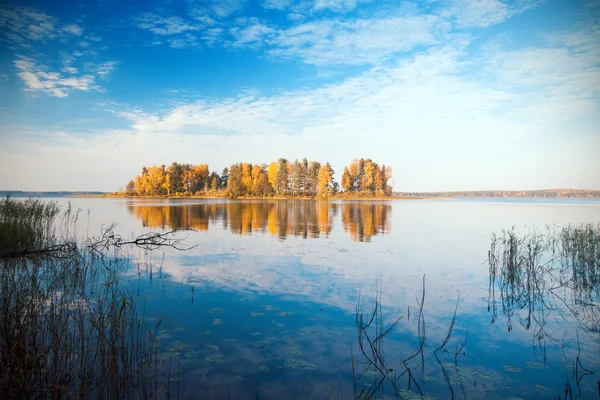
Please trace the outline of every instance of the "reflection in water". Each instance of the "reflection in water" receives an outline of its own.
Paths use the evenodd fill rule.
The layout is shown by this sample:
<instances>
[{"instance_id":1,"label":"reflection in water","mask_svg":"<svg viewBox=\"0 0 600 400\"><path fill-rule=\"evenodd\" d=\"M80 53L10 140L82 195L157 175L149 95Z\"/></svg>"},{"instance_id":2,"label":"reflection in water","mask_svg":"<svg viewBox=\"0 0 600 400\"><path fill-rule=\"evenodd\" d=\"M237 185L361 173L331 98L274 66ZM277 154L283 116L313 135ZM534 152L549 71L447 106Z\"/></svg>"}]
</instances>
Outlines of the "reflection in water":
<instances>
[{"instance_id":1,"label":"reflection in water","mask_svg":"<svg viewBox=\"0 0 600 400\"><path fill-rule=\"evenodd\" d=\"M533 329L534 336L543 348L547 338L559 343L561 338L549 332L548 326L555 317L565 318L569 314L578 321L582 330L590 332L600 332L600 246L598 242L600 226L590 225L576 227L570 226L564 227L559 234L550 230L544 234L534 232L520 237L512 231L504 231L501 237L493 236L489 257L490 275L488 309L492 314L492 324L498 316L497 304L500 299L503 314L506 318L508 330L512 331L515 318L525 330Z\"/></svg>"},{"instance_id":2,"label":"reflection in water","mask_svg":"<svg viewBox=\"0 0 600 400\"><path fill-rule=\"evenodd\" d=\"M352 241L370 242L372 236L387 234L390 230L391 205L387 204L357 203L339 203L315 201L264 201L240 202L232 202L156 205L145 205L141 203L131 203L126 206L129 211L142 221L144 226L154 229L193 229L203 231L208 230L209 226L220 222L226 230L236 234L245 235L254 232L267 232L282 239L291 236L305 238L313 238L328 237L332 226L332 220L341 211L344 231L349 233Z\"/></svg>"},{"instance_id":3,"label":"reflection in water","mask_svg":"<svg viewBox=\"0 0 600 400\"><path fill-rule=\"evenodd\" d=\"M342 204L342 221L345 232L349 232L353 241L366 242L371 242L371 236L382 235L390 232L389 217L391 213L391 206L387 204Z\"/></svg>"}]
</instances>

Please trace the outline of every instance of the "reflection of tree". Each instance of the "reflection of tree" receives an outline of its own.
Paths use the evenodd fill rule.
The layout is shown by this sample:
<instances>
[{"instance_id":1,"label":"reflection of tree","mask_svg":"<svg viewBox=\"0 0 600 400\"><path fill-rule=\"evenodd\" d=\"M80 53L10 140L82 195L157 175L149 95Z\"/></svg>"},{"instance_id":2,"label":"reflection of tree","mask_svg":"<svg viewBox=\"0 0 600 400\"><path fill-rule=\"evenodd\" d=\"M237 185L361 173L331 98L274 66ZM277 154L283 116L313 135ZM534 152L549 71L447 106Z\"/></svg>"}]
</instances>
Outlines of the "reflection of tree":
<instances>
[{"instance_id":1,"label":"reflection of tree","mask_svg":"<svg viewBox=\"0 0 600 400\"><path fill-rule=\"evenodd\" d=\"M387 204L357 203L345 203L341 205L342 209L342 221L345 232L349 232L352 240L362 242L370 242L372 236L390 233L390 227L389 216L391 213L391 206Z\"/></svg>"},{"instance_id":2,"label":"reflection of tree","mask_svg":"<svg viewBox=\"0 0 600 400\"><path fill-rule=\"evenodd\" d=\"M267 232L282 239L291 236L305 238L327 237L331 231L332 221L337 212L339 205L332 203L316 201L252 201L242 202L158 205L131 204L127 206L129 211L142 221L144 227L156 228L208 230L209 224L222 223L223 228L235 234L246 235L255 232Z\"/></svg>"}]
</instances>

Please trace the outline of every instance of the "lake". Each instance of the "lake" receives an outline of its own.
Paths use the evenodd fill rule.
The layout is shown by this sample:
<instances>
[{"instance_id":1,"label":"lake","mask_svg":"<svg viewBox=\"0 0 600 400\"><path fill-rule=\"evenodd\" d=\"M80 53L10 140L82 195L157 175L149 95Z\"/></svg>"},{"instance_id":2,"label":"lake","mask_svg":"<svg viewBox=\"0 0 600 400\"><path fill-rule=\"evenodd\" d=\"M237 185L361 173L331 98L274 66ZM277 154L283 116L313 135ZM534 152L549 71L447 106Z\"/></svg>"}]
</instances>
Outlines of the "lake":
<instances>
[{"instance_id":1,"label":"lake","mask_svg":"<svg viewBox=\"0 0 600 400\"><path fill-rule=\"evenodd\" d=\"M586 288L587 302L582 302L577 290L557 289L547 293L529 287L516 293L515 285L490 276L488 260L492 234L512 227L519 236L551 226L600 222L600 201L583 199L484 199L371 202L180 200L74 198L58 200L62 207L69 203L80 209L79 232L97 236L106 225L117 222L116 231L127 237L145 232L178 230L189 250L129 251L131 269L124 273L124 282L137 297L148 321L164 320L159 331L161 357L173 378L169 396L184 398L281 399L349 399L362 390L372 390L375 397L391 396L399 389L402 398L420 398L416 394L438 398L548 398L565 396L565 389L582 398L598 397L600 366L600 337L598 330L600 291L598 282ZM382 359L367 364L360 343L369 358L374 348ZM362 312L364 325L374 316L372 325L361 332L356 328ZM383 371L387 377L377 391L373 386ZM383 340L375 339L400 319Z\"/></svg>"}]
</instances>

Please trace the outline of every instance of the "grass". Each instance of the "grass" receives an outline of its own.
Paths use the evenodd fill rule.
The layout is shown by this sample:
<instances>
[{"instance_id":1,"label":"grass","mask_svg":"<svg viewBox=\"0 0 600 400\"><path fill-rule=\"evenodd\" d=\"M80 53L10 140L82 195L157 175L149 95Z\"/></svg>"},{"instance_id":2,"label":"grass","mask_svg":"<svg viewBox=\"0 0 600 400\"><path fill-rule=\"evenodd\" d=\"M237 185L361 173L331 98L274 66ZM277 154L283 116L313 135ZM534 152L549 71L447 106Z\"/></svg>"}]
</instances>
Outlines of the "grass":
<instances>
[{"instance_id":1,"label":"grass","mask_svg":"<svg viewBox=\"0 0 600 400\"><path fill-rule=\"evenodd\" d=\"M76 238L74 228L78 215L69 208L62 212L56 203L33 200L18 201L7 198L0 205L0 347L0 398L150 398L165 390L169 390L170 380L157 357L158 341L156 337L161 321L149 325L138 309L136 298L120 284L120 273L129 266L123 250L111 243L92 239L86 242L97 244L92 248Z\"/></svg>"}]
</instances>

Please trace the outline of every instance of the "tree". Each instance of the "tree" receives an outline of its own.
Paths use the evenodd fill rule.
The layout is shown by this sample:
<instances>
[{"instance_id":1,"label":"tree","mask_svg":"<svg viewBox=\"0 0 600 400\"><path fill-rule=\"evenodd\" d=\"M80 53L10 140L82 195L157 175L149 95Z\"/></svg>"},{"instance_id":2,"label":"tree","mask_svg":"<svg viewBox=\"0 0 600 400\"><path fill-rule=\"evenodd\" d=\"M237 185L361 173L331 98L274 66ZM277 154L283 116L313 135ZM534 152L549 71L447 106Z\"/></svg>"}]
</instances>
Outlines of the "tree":
<instances>
[{"instance_id":1,"label":"tree","mask_svg":"<svg viewBox=\"0 0 600 400\"><path fill-rule=\"evenodd\" d=\"M307 158L303 158L301 165L300 172L300 182L301 192L304 194L308 193L307 192L307 184L308 166L308 162Z\"/></svg>"},{"instance_id":2,"label":"tree","mask_svg":"<svg viewBox=\"0 0 600 400\"><path fill-rule=\"evenodd\" d=\"M243 187L244 185L244 193L247 194L251 194L254 192L254 188L252 176L252 164L246 163L242 163L241 165L242 183Z\"/></svg>"},{"instance_id":3,"label":"tree","mask_svg":"<svg viewBox=\"0 0 600 400\"><path fill-rule=\"evenodd\" d=\"M228 181L229 171L227 167L225 167L222 172L221 175L220 184L220 188L223 189L228 187Z\"/></svg>"},{"instance_id":4,"label":"tree","mask_svg":"<svg viewBox=\"0 0 600 400\"><path fill-rule=\"evenodd\" d=\"M329 163L324 164L319 170L318 175L317 192L319 197L323 198L327 198L330 191L330 184L332 175L329 167Z\"/></svg>"},{"instance_id":5,"label":"tree","mask_svg":"<svg viewBox=\"0 0 600 400\"><path fill-rule=\"evenodd\" d=\"M220 189L221 185L221 179L219 175L215 172L213 171L210 175L208 180L208 184L210 188L210 189L215 191Z\"/></svg>"},{"instance_id":6,"label":"tree","mask_svg":"<svg viewBox=\"0 0 600 400\"><path fill-rule=\"evenodd\" d=\"M332 167L328 161L325 166L328 168L329 174L329 185L328 183L329 192L334 194L338 192L339 188L339 186L334 177L335 173L334 169Z\"/></svg>"},{"instance_id":7,"label":"tree","mask_svg":"<svg viewBox=\"0 0 600 400\"><path fill-rule=\"evenodd\" d=\"M353 187L353 182L348 168L347 165L344 169L342 176L341 183L342 189L347 192L352 191Z\"/></svg>"},{"instance_id":8,"label":"tree","mask_svg":"<svg viewBox=\"0 0 600 400\"><path fill-rule=\"evenodd\" d=\"M258 196L264 196L271 195L273 191L271 186L268 181L267 172L263 169L261 169L254 187L255 194Z\"/></svg>"},{"instance_id":9,"label":"tree","mask_svg":"<svg viewBox=\"0 0 600 400\"><path fill-rule=\"evenodd\" d=\"M184 165L174 162L167 168L168 184L168 189L169 194L173 194L180 193L184 191Z\"/></svg>"},{"instance_id":10,"label":"tree","mask_svg":"<svg viewBox=\"0 0 600 400\"><path fill-rule=\"evenodd\" d=\"M278 193L283 194L287 194L288 190L288 161L284 158L280 158L278 161L278 169L276 177L276 181L277 189Z\"/></svg>"},{"instance_id":11,"label":"tree","mask_svg":"<svg viewBox=\"0 0 600 400\"><path fill-rule=\"evenodd\" d=\"M268 168L268 181L272 187L274 191L278 193L277 178L279 167L277 163L273 162L271 162Z\"/></svg>"},{"instance_id":12,"label":"tree","mask_svg":"<svg viewBox=\"0 0 600 400\"><path fill-rule=\"evenodd\" d=\"M265 172L262 167L258 165L254 165L251 172L252 185L253 191L252 189L252 194L259 195L257 190L258 182L260 178Z\"/></svg>"},{"instance_id":13,"label":"tree","mask_svg":"<svg viewBox=\"0 0 600 400\"><path fill-rule=\"evenodd\" d=\"M198 164L191 167L188 173L188 190L192 193L196 193L206 189L209 173L209 169L207 164Z\"/></svg>"},{"instance_id":14,"label":"tree","mask_svg":"<svg viewBox=\"0 0 600 400\"><path fill-rule=\"evenodd\" d=\"M148 186L147 190L147 194L152 195L150 196L160 195L164 193L164 171L162 167L153 166L148 169L147 174L147 182Z\"/></svg>"},{"instance_id":15,"label":"tree","mask_svg":"<svg viewBox=\"0 0 600 400\"><path fill-rule=\"evenodd\" d=\"M133 194L135 191L135 184L133 180L130 180L126 186L126 193L131 194Z\"/></svg>"},{"instance_id":16,"label":"tree","mask_svg":"<svg viewBox=\"0 0 600 400\"><path fill-rule=\"evenodd\" d=\"M375 170L377 166L371 159L367 159L364 163L363 177L362 182L362 189L370 192L374 192L374 184Z\"/></svg>"},{"instance_id":17,"label":"tree","mask_svg":"<svg viewBox=\"0 0 600 400\"><path fill-rule=\"evenodd\" d=\"M297 160L295 160L293 164L293 177L292 192L294 195L298 195L301 193L302 189L302 164Z\"/></svg>"},{"instance_id":18,"label":"tree","mask_svg":"<svg viewBox=\"0 0 600 400\"><path fill-rule=\"evenodd\" d=\"M236 198L244 194L244 186L242 182L242 169L241 164L234 164L229 168L228 184L227 188L229 193L231 197Z\"/></svg>"},{"instance_id":19,"label":"tree","mask_svg":"<svg viewBox=\"0 0 600 400\"><path fill-rule=\"evenodd\" d=\"M308 191L307 189L309 195L316 195L317 193L318 174L321 167L321 163L312 160L309 164L307 176L307 183Z\"/></svg>"}]
</instances>

